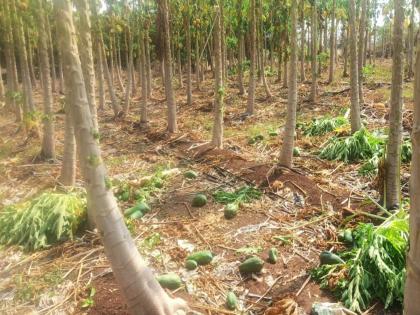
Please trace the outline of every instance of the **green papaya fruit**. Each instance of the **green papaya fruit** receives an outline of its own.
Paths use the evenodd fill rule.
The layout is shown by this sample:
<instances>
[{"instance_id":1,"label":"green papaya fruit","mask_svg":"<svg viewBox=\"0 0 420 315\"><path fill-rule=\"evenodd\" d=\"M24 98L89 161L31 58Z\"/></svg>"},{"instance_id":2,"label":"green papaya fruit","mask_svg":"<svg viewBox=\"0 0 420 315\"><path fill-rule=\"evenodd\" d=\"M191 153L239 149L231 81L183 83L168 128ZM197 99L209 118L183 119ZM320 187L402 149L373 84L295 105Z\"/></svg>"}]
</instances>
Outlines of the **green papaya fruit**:
<instances>
[{"instance_id":1,"label":"green papaya fruit","mask_svg":"<svg viewBox=\"0 0 420 315\"><path fill-rule=\"evenodd\" d=\"M235 203L228 203L224 208L224 216L226 219L230 219L234 218L237 214L239 206Z\"/></svg>"},{"instance_id":2,"label":"green papaya fruit","mask_svg":"<svg viewBox=\"0 0 420 315\"><path fill-rule=\"evenodd\" d=\"M298 147L294 147L293 152L293 156L300 156L301 155L300 150Z\"/></svg>"},{"instance_id":3,"label":"green papaya fruit","mask_svg":"<svg viewBox=\"0 0 420 315\"><path fill-rule=\"evenodd\" d=\"M239 265L239 271L244 274L255 273L257 273L261 271L263 267L264 263L260 258L256 256L252 256L244 261L243 263Z\"/></svg>"},{"instance_id":4,"label":"green papaya fruit","mask_svg":"<svg viewBox=\"0 0 420 315\"><path fill-rule=\"evenodd\" d=\"M198 265L204 265L208 264L212 261L213 257L213 254L208 250L202 250L204 251L200 251L193 253L187 257L187 260L191 260L195 261Z\"/></svg>"},{"instance_id":5,"label":"green papaya fruit","mask_svg":"<svg viewBox=\"0 0 420 315\"><path fill-rule=\"evenodd\" d=\"M130 196L130 195L129 191L124 191L120 196L120 200L124 201L128 201Z\"/></svg>"},{"instance_id":6,"label":"green papaya fruit","mask_svg":"<svg viewBox=\"0 0 420 315\"><path fill-rule=\"evenodd\" d=\"M234 310L237 308L237 298L234 292L230 291L229 291L226 297L226 306L228 309L233 311Z\"/></svg>"},{"instance_id":7,"label":"green papaya fruit","mask_svg":"<svg viewBox=\"0 0 420 315\"><path fill-rule=\"evenodd\" d=\"M207 201L207 196L201 193L197 193L194 197L192 201L192 206L195 207L201 207L205 205L206 205Z\"/></svg>"},{"instance_id":8,"label":"green papaya fruit","mask_svg":"<svg viewBox=\"0 0 420 315\"><path fill-rule=\"evenodd\" d=\"M129 215L130 219L139 219L143 217L144 216L143 212L139 211L136 211L134 212Z\"/></svg>"},{"instance_id":9,"label":"green papaya fruit","mask_svg":"<svg viewBox=\"0 0 420 315\"><path fill-rule=\"evenodd\" d=\"M180 278L177 274L173 273L169 273L167 274L161 275L156 277L156 278L159 283L163 288L167 288L171 290L174 290L179 288L182 284L182 282Z\"/></svg>"},{"instance_id":10,"label":"green papaya fruit","mask_svg":"<svg viewBox=\"0 0 420 315\"><path fill-rule=\"evenodd\" d=\"M340 257L335 254L328 251L322 251L320 255L320 264L323 265L328 265L341 264L345 263Z\"/></svg>"},{"instance_id":11,"label":"green papaya fruit","mask_svg":"<svg viewBox=\"0 0 420 315\"><path fill-rule=\"evenodd\" d=\"M195 171L191 170L189 170L185 172L184 175L187 179L194 179L198 177L198 175Z\"/></svg>"},{"instance_id":12,"label":"green papaya fruit","mask_svg":"<svg viewBox=\"0 0 420 315\"><path fill-rule=\"evenodd\" d=\"M275 248L270 248L268 252L268 257L267 261L272 264L275 264L277 262L278 256L278 250Z\"/></svg>"},{"instance_id":13,"label":"green papaya fruit","mask_svg":"<svg viewBox=\"0 0 420 315\"><path fill-rule=\"evenodd\" d=\"M185 264L185 268L189 270L195 270L198 266L197 262L194 260L187 260Z\"/></svg>"}]
</instances>

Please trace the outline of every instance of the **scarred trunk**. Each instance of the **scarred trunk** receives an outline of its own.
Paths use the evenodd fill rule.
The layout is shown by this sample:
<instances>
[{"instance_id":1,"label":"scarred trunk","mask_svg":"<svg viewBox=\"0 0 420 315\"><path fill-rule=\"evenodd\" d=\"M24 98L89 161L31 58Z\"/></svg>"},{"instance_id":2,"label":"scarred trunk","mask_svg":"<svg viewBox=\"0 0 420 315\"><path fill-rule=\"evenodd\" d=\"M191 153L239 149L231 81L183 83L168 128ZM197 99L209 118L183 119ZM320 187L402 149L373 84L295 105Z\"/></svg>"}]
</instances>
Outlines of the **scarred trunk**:
<instances>
[{"instance_id":1,"label":"scarred trunk","mask_svg":"<svg viewBox=\"0 0 420 315\"><path fill-rule=\"evenodd\" d=\"M355 21L356 17L355 6L355 0L349 0L349 45L350 49L349 53L350 61L350 71L351 105L351 130L353 134L361 128L360 108L359 101L359 92L358 75L357 52L357 38Z\"/></svg>"},{"instance_id":2,"label":"scarred trunk","mask_svg":"<svg viewBox=\"0 0 420 315\"><path fill-rule=\"evenodd\" d=\"M279 159L279 164L290 168L292 166L292 162L296 121L297 93L297 17L297 5L296 1L292 1L290 12L291 25L290 34L290 60L289 65L290 65L288 81L288 94L287 115L280 156Z\"/></svg>"},{"instance_id":3,"label":"scarred trunk","mask_svg":"<svg viewBox=\"0 0 420 315\"><path fill-rule=\"evenodd\" d=\"M43 90L44 115L42 120L43 124L43 133L41 153L40 152L41 157L48 160L56 158L55 153L55 142L54 125L53 102L52 90L50 74L50 66L48 52L48 38L45 25L45 17L42 0L38 0L38 24L39 42L40 66L40 71Z\"/></svg>"},{"instance_id":4,"label":"scarred trunk","mask_svg":"<svg viewBox=\"0 0 420 315\"><path fill-rule=\"evenodd\" d=\"M251 33L250 52L251 56L250 64L249 79L248 96L246 113L250 115L254 113L255 90L256 80L255 76L256 62L256 28L255 5L255 0L250 0L250 13L251 19L250 23Z\"/></svg>"},{"instance_id":5,"label":"scarred trunk","mask_svg":"<svg viewBox=\"0 0 420 315\"><path fill-rule=\"evenodd\" d=\"M312 43L311 52L311 64L312 80L310 96L310 100L315 103L317 99L317 54L318 50L317 39L318 35L317 30L317 11L315 1L313 5L312 3L311 24L311 45Z\"/></svg>"},{"instance_id":6,"label":"scarred trunk","mask_svg":"<svg viewBox=\"0 0 420 315\"><path fill-rule=\"evenodd\" d=\"M95 130L98 130L97 113L96 105L95 80L94 62L93 57L91 34L90 9L86 0L75 0L79 15L78 35L79 34L80 59L81 59L83 75L88 99L89 106L91 113L92 120Z\"/></svg>"},{"instance_id":7,"label":"scarred trunk","mask_svg":"<svg viewBox=\"0 0 420 315\"><path fill-rule=\"evenodd\" d=\"M190 18L190 9L188 8L188 12L186 15L185 21L186 35L186 40L187 60L187 103L189 106L192 105L192 84L191 63L191 39ZM188 3L188 7L189 7L189 1Z\"/></svg>"},{"instance_id":8,"label":"scarred trunk","mask_svg":"<svg viewBox=\"0 0 420 315\"><path fill-rule=\"evenodd\" d=\"M414 119L412 133L412 156L411 167L410 190L410 237L409 241L410 247L407 257L407 276L405 285L404 300L404 311L406 315L417 315L419 310L419 304L418 299L420 295L420 39L418 36L417 41L417 49L415 69L414 88Z\"/></svg>"},{"instance_id":9,"label":"scarred trunk","mask_svg":"<svg viewBox=\"0 0 420 315\"><path fill-rule=\"evenodd\" d=\"M146 45L145 41L147 40L142 32L140 32L140 57L139 55L140 60L141 82L141 91L140 114L140 124L143 125L147 125L148 121L147 110L147 102L148 98L147 89L147 73L146 66L147 68L146 55L146 48L145 50Z\"/></svg>"},{"instance_id":10,"label":"scarred trunk","mask_svg":"<svg viewBox=\"0 0 420 315\"><path fill-rule=\"evenodd\" d=\"M405 0L394 0L394 9L395 13L393 31L393 55L392 78L392 83L390 107L389 122L389 134L386 159L386 206L390 209L398 206L400 198L400 173L401 151L402 125L402 106L403 101L402 97L403 87L403 34L404 12L403 4Z\"/></svg>"},{"instance_id":11,"label":"scarred trunk","mask_svg":"<svg viewBox=\"0 0 420 315\"><path fill-rule=\"evenodd\" d=\"M101 154L98 141L90 131L93 127L87 99L74 31L72 16L72 8L69 0L56 0L57 24L59 32L60 48L64 59L66 88L69 92L69 100L75 128L82 173L85 180L88 202L90 206L89 211L93 211L98 230L103 242L106 254L109 259L116 279L126 300L130 313L138 315L173 315L185 307L183 302L170 298L157 282L152 272L145 264L136 247L125 224L112 191L107 184L108 180L106 169L101 159Z\"/></svg>"},{"instance_id":12,"label":"scarred trunk","mask_svg":"<svg viewBox=\"0 0 420 315\"><path fill-rule=\"evenodd\" d=\"M75 185L76 173L76 145L73 125L70 108L68 102L68 98L66 95L65 104L65 125L64 144L64 148L62 164L60 177L59 181L62 185L71 187Z\"/></svg>"},{"instance_id":13,"label":"scarred trunk","mask_svg":"<svg viewBox=\"0 0 420 315\"><path fill-rule=\"evenodd\" d=\"M357 43L358 43L358 78L359 102L362 106L364 104L363 85L363 62L365 50L364 47L365 42L366 22L367 0L361 0L361 8L359 28L359 35Z\"/></svg>"},{"instance_id":14,"label":"scarred trunk","mask_svg":"<svg viewBox=\"0 0 420 315\"><path fill-rule=\"evenodd\" d=\"M158 0L159 12L161 18L162 24L163 34L160 34L163 36L164 70L164 78L165 92L167 104L167 121L168 125L167 130L171 133L177 132L177 122L176 105L173 91L172 80L172 65L170 33L169 18L169 10L167 0Z\"/></svg>"},{"instance_id":15,"label":"scarred trunk","mask_svg":"<svg viewBox=\"0 0 420 315\"><path fill-rule=\"evenodd\" d=\"M213 34L214 42L215 76L215 92L214 90L215 97L213 113L214 115L214 122L212 136L212 145L218 148L223 148L223 113L224 109L223 100L224 95L223 74L222 76L223 68L222 58L221 27L221 12L220 7L216 6L215 9L215 24Z\"/></svg>"},{"instance_id":16,"label":"scarred trunk","mask_svg":"<svg viewBox=\"0 0 420 315\"><path fill-rule=\"evenodd\" d=\"M329 78L327 82L332 83L334 79L335 63L335 37L336 39L335 30L335 14L336 0L333 0L333 6L331 15L331 20L330 41L330 45L329 66Z\"/></svg>"},{"instance_id":17,"label":"scarred trunk","mask_svg":"<svg viewBox=\"0 0 420 315\"><path fill-rule=\"evenodd\" d=\"M305 0L300 0L300 23L301 33L300 62L300 81L303 82L305 81L305 37L306 39L305 27L304 8Z\"/></svg>"}]
</instances>

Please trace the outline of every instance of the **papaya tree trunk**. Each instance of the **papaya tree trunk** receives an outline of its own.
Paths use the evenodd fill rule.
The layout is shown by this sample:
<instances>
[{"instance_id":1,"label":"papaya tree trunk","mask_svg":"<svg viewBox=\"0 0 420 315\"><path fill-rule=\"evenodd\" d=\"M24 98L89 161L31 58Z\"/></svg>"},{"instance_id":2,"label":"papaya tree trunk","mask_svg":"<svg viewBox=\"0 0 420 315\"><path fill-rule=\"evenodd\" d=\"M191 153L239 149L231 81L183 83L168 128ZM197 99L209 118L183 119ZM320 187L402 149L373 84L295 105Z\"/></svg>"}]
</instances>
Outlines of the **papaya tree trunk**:
<instances>
[{"instance_id":1,"label":"papaya tree trunk","mask_svg":"<svg viewBox=\"0 0 420 315\"><path fill-rule=\"evenodd\" d=\"M189 0L188 3L188 11L185 18L186 38L187 63L187 94L187 103L190 107L192 104L192 86L191 59L191 32L190 19L190 15Z\"/></svg>"},{"instance_id":2,"label":"papaya tree trunk","mask_svg":"<svg viewBox=\"0 0 420 315\"><path fill-rule=\"evenodd\" d=\"M356 17L355 0L349 0L349 45L350 49L349 53L350 59L350 89L351 99L351 130L353 134L361 128L360 108L359 101L359 95L358 72L357 41L357 37L355 21Z\"/></svg>"},{"instance_id":3,"label":"papaya tree trunk","mask_svg":"<svg viewBox=\"0 0 420 315\"><path fill-rule=\"evenodd\" d=\"M317 69L317 56L318 48L317 39L318 35L317 30L317 23L318 17L316 5L316 1L312 4L311 13L311 45L312 43L311 52L311 64L312 80L310 96L310 100L315 103L317 99L317 74L318 76Z\"/></svg>"},{"instance_id":4,"label":"papaya tree trunk","mask_svg":"<svg viewBox=\"0 0 420 315\"><path fill-rule=\"evenodd\" d=\"M334 81L335 61L335 40L336 36L335 31L335 14L336 0L333 0L333 4L331 16L331 20L330 39L330 45L329 66L329 75L328 82L331 83Z\"/></svg>"},{"instance_id":5,"label":"papaya tree trunk","mask_svg":"<svg viewBox=\"0 0 420 315\"><path fill-rule=\"evenodd\" d=\"M54 118L53 109L53 101L50 71L50 66L48 52L48 38L45 25L45 12L43 6L43 0L38 0L38 14L37 18L38 22L39 44L40 64L40 71L43 90L44 114L42 119L43 125L43 133L41 153L40 154L42 158L49 160L53 160L56 158L55 151Z\"/></svg>"},{"instance_id":6,"label":"papaya tree trunk","mask_svg":"<svg viewBox=\"0 0 420 315\"><path fill-rule=\"evenodd\" d=\"M221 10L219 6L215 6L215 24L213 32L214 46L215 72L215 92L214 90L215 99L213 112L214 116L214 120L212 136L212 145L218 148L223 148L223 113L224 109L223 100L224 96L223 75L222 49L221 34L222 29L221 26Z\"/></svg>"},{"instance_id":7,"label":"papaya tree trunk","mask_svg":"<svg viewBox=\"0 0 420 315\"><path fill-rule=\"evenodd\" d=\"M91 131L93 127L90 110L87 99L79 57L72 17L72 6L68 0L57 0L54 2L57 18L57 27L59 34L59 43L65 66L65 82L69 97L69 103L72 114L72 119L76 133L77 144L82 173L85 180L89 210L94 213L95 221L104 245L105 252L109 260L116 279L126 300L130 313L138 315L170 315L175 314L180 310L185 309L182 301L170 298L157 282L152 272L141 257L133 240L125 224L115 198L109 186L106 169L101 157L99 143Z\"/></svg>"},{"instance_id":8,"label":"papaya tree trunk","mask_svg":"<svg viewBox=\"0 0 420 315\"><path fill-rule=\"evenodd\" d=\"M290 18L291 22L290 26L290 60L289 64L290 66L288 80L288 93L287 114L282 146L280 151L279 164L290 168L292 165L296 120L297 94L297 5L296 1L292 1L290 12Z\"/></svg>"},{"instance_id":9,"label":"papaya tree trunk","mask_svg":"<svg viewBox=\"0 0 420 315\"><path fill-rule=\"evenodd\" d=\"M414 76L414 119L412 133L412 157L411 166L410 189L410 207L409 230L410 228L409 241L410 246L407 258L407 274L404 295L404 313L407 315L417 315L419 310L418 299L420 295L420 39L417 35L417 49Z\"/></svg>"},{"instance_id":10,"label":"papaya tree trunk","mask_svg":"<svg viewBox=\"0 0 420 315\"><path fill-rule=\"evenodd\" d=\"M365 40L366 22L367 0L361 0L361 7L359 27L359 35L357 43L358 43L358 78L359 102L362 106L364 104L363 85L363 65L364 53L365 49L364 48Z\"/></svg>"},{"instance_id":11,"label":"papaya tree trunk","mask_svg":"<svg viewBox=\"0 0 420 315\"><path fill-rule=\"evenodd\" d=\"M305 75L305 37L306 39L305 27L304 8L305 0L300 0L300 23L301 33L300 62L300 81L303 82L306 80Z\"/></svg>"},{"instance_id":12,"label":"papaya tree trunk","mask_svg":"<svg viewBox=\"0 0 420 315\"><path fill-rule=\"evenodd\" d=\"M386 207L390 209L398 207L400 199L400 173L401 151L402 125L402 105L403 101L402 97L403 89L403 62L404 40L403 36L404 20L404 0L394 0L394 15L393 38L393 49L392 82L389 121L389 133L386 158L386 183L385 187L386 195Z\"/></svg>"},{"instance_id":13,"label":"papaya tree trunk","mask_svg":"<svg viewBox=\"0 0 420 315\"><path fill-rule=\"evenodd\" d=\"M255 4L255 0L250 0L250 20L251 18L250 25L251 31L250 52L251 56L250 60L249 81L248 91L247 108L246 113L251 116L254 112L255 92L256 79L255 77L256 61L256 53L257 45L256 40L257 42L256 35L256 27Z\"/></svg>"},{"instance_id":14,"label":"papaya tree trunk","mask_svg":"<svg viewBox=\"0 0 420 315\"><path fill-rule=\"evenodd\" d=\"M164 79L165 91L167 106L167 121L168 125L167 128L169 133L177 132L177 121L176 106L173 89L172 82L172 68L171 45L170 36L169 15L169 11L168 4L167 0L158 0L159 11L161 18L163 33L163 52L164 56L163 60L164 66Z\"/></svg>"},{"instance_id":15,"label":"papaya tree trunk","mask_svg":"<svg viewBox=\"0 0 420 315\"><path fill-rule=\"evenodd\" d=\"M93 54L92 47L91 30L90 13L90 9L86 0L75 0L79 15L78 35L79 33L80 56L88 101L94 128L97 132L98 129L95 86L96 81L95 76Z\"/></svg>"}]
</instances>

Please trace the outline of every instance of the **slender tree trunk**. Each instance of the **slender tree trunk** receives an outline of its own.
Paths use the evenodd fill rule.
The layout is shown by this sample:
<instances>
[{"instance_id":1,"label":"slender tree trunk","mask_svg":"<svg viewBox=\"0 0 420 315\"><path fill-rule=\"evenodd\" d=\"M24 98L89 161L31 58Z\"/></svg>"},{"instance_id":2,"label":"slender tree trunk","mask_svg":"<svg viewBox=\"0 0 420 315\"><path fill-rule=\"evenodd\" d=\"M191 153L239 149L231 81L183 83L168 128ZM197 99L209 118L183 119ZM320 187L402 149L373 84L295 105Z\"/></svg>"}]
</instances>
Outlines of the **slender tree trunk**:
<instances>
[{"instance_id":1,"label":"slender tree trunk","mask_svg":"<svg viewBox=\"0 0 420 315\"><path fill-rule=\"evenodd\" d=\"M69 0L56 0L57 22L60 32L60 46L66 67L70 71L65 71L66 90L71 91L69 100L76 133L77 145L82 166L81 168L85 182L89 211L93 212L98 230L103 242L105 251L109 259L116 279L126 300L130 313L138 315L172 315L185 308L184 302L177 299L170 298L157 282L153 274L141 257L132 238L125 224L112 191L107 185L108 180L104 163L102 161L98 141L90 131L93 127L86 94L83 82L83 78L74 31L72 19L72 8Z\"/></svg>"},{"instance_id":2,"label":"slender tree trunk","mask_svg":"<svg viewBox=\"0 0 420 315\"><path fill-rule=\"evenodd\" d=\"M245 47L244 39L244 35L242 30L241 29L239 34L238 51L238 81L239 95L244 95L245 91L244 86L243 72L244 54L244 45Z\"/></svg>"},{"instance_id":3,"label":"slender tree trunk","mask_svg":"<svg viewBox=\"0 0 420 315\"><path fill-rule=\"evenodd\" d=\"M25 30L27 46L28 63L30 74L31 81L33 88L36 88L36 77L34 69L33 60L33 50L30 35L27 27L26 26Z\"/></svg>"},{"instance_id":4,"label":"slender tree trunk","mask_svg":"<svg viewBox=\"0 0 420 315\"><path fill-rule=\"evenodd\" d=\"M76 145L71 111L69 105L68 96L70 92L65 89L66 96L65 103L65 123L64 146L63 157L60 177L59 180L60 183L65 186L71 187L75 185L76 173Z\"/></svg>"},{"instance_id":5,"label":"slender tree trunk","mask_svg":"<svg viewBox=\"0 0 420 315\"><path fill-rule=\"evenodd\" d=\"M290 12L291 25L290 34L290 69L289 73L287 114L285 129L281 151L278 164L291 168L292 162L296 121L297 95L297 2L292 0Z\"/></svg>"},{"instance_id":6,"label":"slender tree trunk","mask_svg":"<svg viewBox=\"0 0 420 315\"><path fill-rule=\"evenodd\" d=\"M189 0L188 2L188 12L186 16L185 24L186 32L186 39L187 61L187 102L188 106L192 106L192 84L191 63L191 32L190 19L190 15Z\"/></svg>"},{"instance_id":7,"label":"slender tree trunk","mask_svg":"<svg viewBox=\"0 0 420 315\"><path fill-rule=\"evenodd\" d=\"M365 38L367 7L367 0L361 0L361 8L359 28L358 47L358 78L359 102L362 106L364 104L363 85L363 70L364 48Z\"/></svg>"},{"instance_id":8,"label":"slender tree trunk","mask_svg":"<svg viewBox=\"0 0 420 315\"><path fill-rule=\"evenodd\" d=\"M410 23L408 30L408 39L407 60L406 62L407 66L407 78L409 79L413 78L414 74L413 70L414 48L415 43L414 40L414 16L416 8L416 0L412 0L411 2Z\"/></svg>"},{"instance_id":9,"label":"slender tree trunk","mask_svg":"<svg viewBox=\"0 0 420 315\"><path fill-rule=\"evenodd\" d=\"M409 216L410 228L409 251L407 257L407 273L404 296L404 313L407 315L417 315L419 309L418 298L420 295L420 39L417 35L417 48L416 61L414 75L414 119L412 133L412 157L411 166L410 189L410 218Z\"/></svg>"},{"instance_id":10,"label":"slender tree trunk","mask_svg":"<svg viewBox=\"0 0 420 315\"><path fill-rule=\"evenodd\" d=\"M98 81L99 87L98 85L99 95L99 111L104 110L106 101L105 98L105 89L104 84L105 86L104 79L104 61L103 52L100 44L96 44L97 60L97 73Z\"/></svg>"},{"instance_id":11,"label":"slender tree trunk","mask_svg":"<svg viewBox=\"0 0 420 315\"><path fill-rule=\"evenodd\" d=\"M221 21L221 11L220 7L216 6L215 9L215 19L216 19L213 33L214 39L214 48L215 70L215 99L213 113L214 111L214 122L212 136L212 145L218 148L223 148L223 113L224 109L223 100L224 95L223 76L223 63L221 34L222 30Z\"/></svg>"},{"instance_id":12,"label":"slender tree trunk","mask_svg":"<svg viewBox=\"0 0 420 315\"><path fill-rule=\"evenodd\" d=\"M200 91L200 53L199 44L199 40L198 29L196 35L195 40L196 38L195 47L195 66L196 78L197 90Z\"/></svg>"},{"instance_id":13,"label":"slender tree trunk","mask_svg":"<svg viewBox=\"0 0 420 315\"><path fill-rule=\"evenodd\" d=\"M145 44L146 62L146 66L147 82L146 80L147 86L147 99L151 98L153 86L151 66L150 50L149 39L149 23L148 20L145 24L145 38L144 42Z\"/></svg>"},{"instance_id":14,"label":"slender tree trunk","mask_svg":"<svg viewBox=\"0 0 420 315\"><path fill-rule=\"evenodd\" d=\"M93 54L92 48L91 31L90 13L90 9L86 0L75 0L79 15L79 25L78 29L79 39L79 48L83 74L89 106L91 112L91 116L93 120L93 125L96 131L98 130L96 100L95 85L96 81L95 76Z\"/></svg>"},{"instance_id":15,"label":"slender tree trunk","mask_svg":"<svg viewBox=\"0 0 420 315\"><path fill-rule=\"evenodd\" d=\"M49 19L47 15L46 17L46 26L48 38L49 50L51 65L52 86L52 91L55 92L56 92L56 80L57 82L56 75L55 60L53 43L52 38L52 34Z\"/></svg>"},{"instance_id":16,"label":"slender tree trunk","mask_svg":"<svg viewBox=\"0 0 420 315\"><path fill-rule=\"evenodd\" d=\"M58 54L58 58L59 74L59 91L60 93L64 93L64 82L63 69L61 56L62 55Z\"/></svg>"},{"instance_id":17,"label":"slender tree trunk","mask_svg":"<svg viewBox=\"0 0 420 315\"><path fill-rule=\"evenodd\" d=\"M258 33L260 34L258 43L259 41L261 48L259 51L260 53L260 58L259 60L260 64L260 68L262 81L266 95L267 100L272 98L272 96L271 91L265 75L265 63L264 34L263 24L261 20L261 18L259 18L259 31ZM263 13L262 6L262 0L259 0L258 5L258 16L261 17Z\"/></svg>"},{"instance_id":18,"label":"slender tree trunk","mask_svg":"<svg viewBox=\"0 0 420 315\"><path fill-rule=\"evenodd\" d=\"M225 33L224 12L224 0L219 0L220 6L220 13L221 17L220 32L221 49L222 67L222 79L224 83L226 81L227 69L227 59Z\"/></svg>"},{"instance_id":19,"label":"slender tree trunk","mask_svg":"<svg viewBox=\"0 0 420 315\"><path fill-rule=\"evenodd\" d=\"M179 78L180 88L182 89L184 88L183 79L182 67L181 54L181 47L178 47L177 52L178 66L178 70Z\"/></svg>"},{"instance_id":20,"label":"slender tree trunk","mask_svg":"<svg viewBox=\"0 0 420 315\"><path fill-rule=\"evenodd\" d=\"M401 151L402 125L402 106L403 101L402 97L403 87L403 64L404 36L403 32L404 24L404 0L394 0L394 10L395 14L394 18L393 35L393 55L392 78L392 83L389 120L389 134L386 159L386 206L390 209L398 207L400 199L400 173Z\"/></svg>"},{"instance_id":21,"label":"slender tree trunk","mask_svg":"<svg viewBox=\"0 0 420 315\"><path fill-rule=\"evenodd\" d=\"M256 79L255 77L256 61L256 51L257 47L256 38L256 27L255 4L255 0L250 0L250 16L251 21L250 22L251 31L250 54L251 54L250 67L249 82L248 93L247 108L246 113L251 116L254 112L255 92Z\"/></svg>"},{"instance_id":22,"label":"slender tree trunk","mask_svg":"<svg viewBox=\"0 0 420 315\"><path fill-rule=\"evenodd\" d=\"M110 95L111 99L111 105L115 116L119 116L121 113L121 107L118 102L115 92L113 82L109 68L106 59L105 55L106 56L104 44L102 35L99 30L99 43L103 58L103 66L105 78L108 86L108 91Z\"/></svg>"},{"instance_id":23,"label":"slender tree trunk","mask_svg":"<svg viewBox=\"0 0 420 315\"><path fill-rule=\"evenodd\" d=\"M145 126L148 124L147 105L148 96L147 83L147 73L146 66L147 68L146 53L147 55L146 48L146 43L147 39L142 31L140 31L140 52L139 59L140 57L141 82L141 91L140 114L140 125Z\"/></svg>"},{"instance_id":24,"label":"slender tree trunk","mask_svg":"<svg viewBox=\"0 0 420 315\"><path fill-rule=\"evenodd\" d=\"M33 103L32 85L30 77L30 73L28 63L25 40L22 21L20 16L16 9L15 0L11 1L12 13L14 17L15 33L15 38L17 38L17 48L22 76L22 80L24 92L24 112L25 118L32 121L27 124L27 126L30 130L27 131L33 131L37 134L39 134L36 126L37 122L33 120L31 113L35 111L34 101ZM35 128L31 127L34 122L35 124Z\"/></svg>"},{"instance_id":25,"label":"slender tree trunk","mask_svg":"<svg viewBox=\"0 0 420 315\"><path fill-rule=\"evenodd\" d=\"M164 49L164 63L165 81L165 90L167 105L167 113L168 131L171 133L177 132L177 122L176 105L173 91L172 82L172 61L171 54L169 16L169 10L167 0L158 0L158 4L160 12L162 22Z\"/></svg>"},{"instance_id":26,"label":"slender tree trunk","mask_svg":"<svg viewBox=\"0 0 420 315\"><path fill-rule=\"evenodd\" d=\"M349 45L349 27L344 24L343 25L342 40L344 48L343 54L344 56L343 68L343 72L342 76L344 77L348 77L349 75L347 71L348 71L348 67Z\"/></svg>"},{"instance_id":27,"label":"slender tree trunk","mask_svg":"<svg viewBox=\"0 0 420 315\"><path fill-rule=\"evenodd\" d=\"M349 53L350 57L350 76L351 98L351 130L353 134L361 128L360 108L359 101L359 86L358 82L357 45L357 37L355 21L356 17L355 6L355 0L349 0L349 45L350 49Z\"/></svg>"},{"instance_id":28,"label":"slender tree trunk","mask_svg":"<svg viewBox=\"0 0 420 315\"><path fill-rule=\"evenodd\" d=\"M284 58L283 66L284 64L283 77L283 83L282 87L285 88L289 87L288 86L288 66L289 56L287 48L286 50L284 50ZM285 43L287 47L289 44L289 40L287 39L288 40Z\"/></svg>"},{"instance_id":29,"label":"slender tree trunk","mask_svg":"<svg viewBox=\"0 0 420 315\"><path fill-rule=\"evenodd\" d=\"M336 0L333 0L333 6L331 15L331 19L330 40L330 46L329 67L329 77L328 82L331 83L334 81L335 61L335 37L336 39L335 30L335 16Z\"/></svg>"},{"instance_id":30,"label":"slender tree trunk","mask_svg":"<svg viewBox=\"0 0 420 315\"><path fill-rule=\"evenodd\" d=\"M312 78L312 82L310 96L310 100L315 103L317 100L317 54L318 50L317 39L318 34L317 33L317 12L316 3L315 1L312 5L311 20L311 33L312 31L311 40L312 47L311 52L311 64Z\"/></svg>"},{"instance_id":31,"label":"slender tree trunk","mask_svg":"<svg viewBox=\"0 0 420 315\"><path fill-rule=\"evenodd\" d=\"M300 0L300 20L301 26L300 24L301 32L301 37L300 58L300 80L301 82L305 82L306 78L305 77L305 37L306 39L305 27L304 8L305 0Z\"/></svg>"},{"instance_id":32,"label":"slender tree trunk","mask_svg":"<svg viewBox=\"0 0 420 315\"><path fill-rule=\"evenodd\" d=\"M127 30L128 34L128 50L129 50L128 54L127 75L127 83L125 91L125 95L124 112L125 115L128 115L130 107L131 96L132 90L132 82L133 78L132 74L133 68L133 51L132 44L131 31L129 25Z\"/></svg>"},{"instance_id":33,"label":"slender tree trunk","mask_svg":"<svg viewBox=\"0 0 420 315\"><path fill-rule=\"evenodd\" d=\"M40 66L40 71L43 90L44 113L43 118L43 133L41 153L40 152L41 157L47 160L55 160L56 157L55 152L55 139L54 124L53 101L50 72L50 66L48 52L48 38L45 25L45 17L42 0L38 0L38 24L39 42Z\"/></svg>"}]
</instances>

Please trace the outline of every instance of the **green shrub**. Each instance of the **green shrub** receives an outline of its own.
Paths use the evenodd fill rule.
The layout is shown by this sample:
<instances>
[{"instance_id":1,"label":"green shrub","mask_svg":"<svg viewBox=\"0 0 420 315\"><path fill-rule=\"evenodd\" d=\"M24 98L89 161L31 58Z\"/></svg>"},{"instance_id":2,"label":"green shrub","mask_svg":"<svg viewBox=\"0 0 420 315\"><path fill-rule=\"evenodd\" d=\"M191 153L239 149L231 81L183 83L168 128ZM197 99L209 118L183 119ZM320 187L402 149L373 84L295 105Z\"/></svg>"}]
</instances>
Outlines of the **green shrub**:
<instances>
[{"instance_id":1,"label":"green shrub","mask_svg":"<svg viewBox=\"0 0 420 315\"><path fill-rule=\"evenodd\" d=\"M314 119L307 128L303 127L303 131L304 135L309 136L320 136L333 131L340 127L349 123L347 118L343 117L344 116L340 116L335 118L327 117L318 119Z\"/></svg>"}]
</instances>

